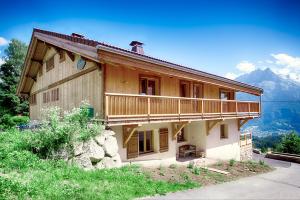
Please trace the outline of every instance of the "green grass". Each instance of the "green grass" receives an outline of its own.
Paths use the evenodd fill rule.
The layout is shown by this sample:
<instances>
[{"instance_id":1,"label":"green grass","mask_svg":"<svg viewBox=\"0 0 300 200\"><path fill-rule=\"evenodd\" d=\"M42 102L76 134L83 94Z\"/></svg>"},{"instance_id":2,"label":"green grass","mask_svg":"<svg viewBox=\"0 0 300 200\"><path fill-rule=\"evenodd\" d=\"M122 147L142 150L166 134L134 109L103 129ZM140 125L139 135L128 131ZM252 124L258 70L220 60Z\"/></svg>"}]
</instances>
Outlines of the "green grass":
<instances>
[{"instance_id":1,"label":"green grass","mask_svg":"<svg viewBox=\"0 0 300 200\"><path fill-rule=\"evenodd\" d=\"M17 130L4 133L0 133L0 199L132 199L138 197L160 194L197 187L199 185L190 181L183 183L173 183L153 180L148 176L142 172L138 166L126 166L118 169L104 170L85 171L75 166L71 166L60 160L47 160L41 159L35 154L23 148L22 142L26 137L26 133L19 133Z\"/></svg>"}]
</instances>

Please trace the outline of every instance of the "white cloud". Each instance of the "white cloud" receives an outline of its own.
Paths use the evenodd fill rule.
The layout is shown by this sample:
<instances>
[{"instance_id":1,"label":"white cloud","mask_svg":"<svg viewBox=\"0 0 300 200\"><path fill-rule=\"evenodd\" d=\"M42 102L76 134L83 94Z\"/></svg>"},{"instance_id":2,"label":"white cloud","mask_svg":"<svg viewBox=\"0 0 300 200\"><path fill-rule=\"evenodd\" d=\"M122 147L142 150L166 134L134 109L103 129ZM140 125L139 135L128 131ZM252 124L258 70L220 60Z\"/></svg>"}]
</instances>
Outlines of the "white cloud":
<instances>
[{"instance_id":1,"label":"white cloud","mask_svg":"<svg viewBox=\"0 0 300 200\"><path fill-rule=\"evenodd\" d=\"M279 53L281 54L271 54L271 56L275 59L275 63L279 65L282 65L288 67L295 68L299 68L300 70L300 57L294 57L284 53Z\"/></svg>"},{"instance_id":2,"label":"white cloud","mask_svg":"<svg viewBox=\"0 0 300 200\"><path fill-rule=\"evenodd\" d=\"M254 64L247 61L243 61L241 62L238 64L237 64L236 68L240 70L240 71L244 73L248 73L254 71L256 68Z\"/></svg>"},{"instance_id":3,"label":"white cloud","mask_svg":"<svg viewBox=\"0 0 300 200\"><path fill-rule=\"evenodd\" d=\"M0 38L0 46L3 46L8 44L8 42L5 38L1 37Z\"/></svg>"},{"instance_id":4,"label":"white cloud","mask_svg":"<svg viewBox=\"0 0 300 200\"><path fill-rule=\"evenodd\" d=\"M229 72L225 74L225 77L229 79L232 79L233 80L239 76L240 75L238 75L234 73Z\"/></svg>"}]
</instances>

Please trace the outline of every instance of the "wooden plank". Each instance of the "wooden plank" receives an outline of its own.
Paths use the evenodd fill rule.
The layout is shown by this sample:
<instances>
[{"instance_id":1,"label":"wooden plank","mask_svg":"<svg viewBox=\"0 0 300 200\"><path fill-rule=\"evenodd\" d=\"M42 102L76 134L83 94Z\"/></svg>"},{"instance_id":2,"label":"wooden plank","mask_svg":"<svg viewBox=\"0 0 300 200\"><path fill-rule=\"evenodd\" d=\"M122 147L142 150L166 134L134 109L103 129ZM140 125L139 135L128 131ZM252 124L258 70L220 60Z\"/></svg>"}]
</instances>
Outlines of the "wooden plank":
<instances>
[{"instance_id":1,"label":"wooden plank","mask_svg":"<svg viewBox=\"0 0 300 200\"><path fill-rule=\"evenodd\" d=\"M178 134L182 129L183 128L189 123L191 122L180 122L178 123L172 123L173 127L173 138L172 136L173 140L175 140Z\"/></svg>"}]
</instances>

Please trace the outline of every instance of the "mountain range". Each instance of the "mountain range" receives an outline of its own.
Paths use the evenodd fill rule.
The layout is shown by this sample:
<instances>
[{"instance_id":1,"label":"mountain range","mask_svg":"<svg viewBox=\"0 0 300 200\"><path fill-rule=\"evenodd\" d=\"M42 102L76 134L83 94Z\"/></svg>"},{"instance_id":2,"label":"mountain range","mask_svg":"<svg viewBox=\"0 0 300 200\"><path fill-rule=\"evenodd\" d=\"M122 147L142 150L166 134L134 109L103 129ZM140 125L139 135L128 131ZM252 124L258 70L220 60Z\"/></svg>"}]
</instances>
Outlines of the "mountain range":
<instances>
[{"instance_id":1,"label":"mountain range","mask_svg":"<svg viewBox=\"0 0 300 200\"><path fill-rule=\"evenodd\" d=\"M242 75L235 79L235 80L263 88L264 92L262 98L262 115L260 119L251 120L245 127L248 129L252 129L253 134L259 136L263 136L273 134L281 134L293 131L294 130L300 133L300 83L294 81L290 79L284 78L274 73L271 69L268 68L264 70L258 69L247 74ZM253 100L257 98L244 93L238 93L237 98L242 100L249 99Z\"/></svg>"}]
</instances>

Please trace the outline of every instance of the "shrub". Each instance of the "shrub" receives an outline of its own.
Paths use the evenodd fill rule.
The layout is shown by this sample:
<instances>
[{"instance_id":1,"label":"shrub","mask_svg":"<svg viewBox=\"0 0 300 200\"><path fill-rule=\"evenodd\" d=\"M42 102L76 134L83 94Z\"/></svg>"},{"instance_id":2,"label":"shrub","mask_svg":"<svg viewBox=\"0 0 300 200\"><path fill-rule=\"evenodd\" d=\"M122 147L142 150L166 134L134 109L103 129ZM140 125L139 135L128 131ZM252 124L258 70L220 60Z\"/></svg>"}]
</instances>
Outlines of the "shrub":
<instances>
[{"instance_id":1,"label":"shrub","mask_svg":"<svg viewBox=\"0 0 300 200\"><path fill-rule=\"evenodd\" d=\"M60 148L65 147L68 149L72 149L71 146L73 142L78 141L85 141L94 136L102 132L103 126L99 124L90 122L88 116L88 104L83 103L81 108L74 108L69 112L65 112L62 117L60 108L56 107L48 108L50 109L43 110L43 120L40 128L28 134L27 138L25 139L26 149L31 151L37 154L42 158L46 158L53 155L52 154Z\"/></svg>"},{"instance_id":2,"label":"shrub","mask_svg":"<svg viewBox=\"0 0 300 200\"><path fill-rule=\"evenodd\" d=\"M277 145L276 150L277 151L285 153L296 154L300 154L300 136L299 136L294 132L289 134L288 134L283 137L280 143L280 144Z\"/></svg>"},{"instance_id":3,"label":"shrub","mask_svg":"<svg viewBox=\"0 0 300 200\"><path fill-rule=\"evenodd\" d=\"M191 160L187 166L187 168L192 169L194 166L194 162L192 161Z\"/></svg>"},{"instance_id":4,"label":"shrub","mask_svg":"<svg viewBox=\"0 0 300 200\"><path fill-rule=\"evenodd\" d=\"M234 166L234 165L236 161L234 159L230 159L229 164L229 166L232 166L230 167Z\"/></svg>"},{"instance_id":5,"label":"shrub","mask_svg":"<svg viewBox=\"0 0 300 200\"><path fill-rule=\"evenodd\" d=\"M264 160L259 160L259 164L262 166L266 165L265 164Z\"/></svg>"},{"instance_id":6,"label":"shrub","mask_svg":"<svg viewBox=\"0 0 300 200\"><path fill-rule=\"evenodd\" d=\"M201 170L202 169L198 167L194 167L192 170L192 173L196 175L200 175Z\"/></svg>"}]
</instances>

